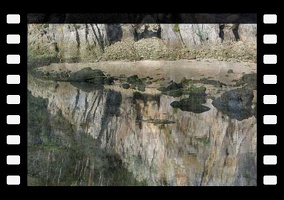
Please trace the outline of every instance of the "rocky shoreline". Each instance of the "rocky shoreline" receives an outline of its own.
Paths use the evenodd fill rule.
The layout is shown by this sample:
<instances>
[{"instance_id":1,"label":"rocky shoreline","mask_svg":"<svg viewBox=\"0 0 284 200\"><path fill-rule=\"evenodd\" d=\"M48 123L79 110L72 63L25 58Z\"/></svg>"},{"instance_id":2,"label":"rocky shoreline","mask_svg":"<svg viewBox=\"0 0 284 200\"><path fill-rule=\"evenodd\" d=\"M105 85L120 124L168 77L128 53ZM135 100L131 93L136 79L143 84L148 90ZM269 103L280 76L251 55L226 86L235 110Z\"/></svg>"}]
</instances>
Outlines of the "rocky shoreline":
<instances>
[{"instance_id":1,"label":"rocky shoreline","mask_svg":"<svg viewBox=\"0 0 284 200\"><path fill-rule=\"evenodd\" d=\"M184 60L174 61L156 61L148 60L135 62L127 61L101 61L97 63L76 63L53 64L32 70L32 75L38 78L60 82L69 82L76 87L84 91L89 91L111 87L120 90L129 90L133 92L162 94L175 97L181 97L180 101L173 102L170 106L198 113L207 111L208 109L202 105L206 102L206 98L212 98L214 106L230 116L239 120L242 120L256 114L256 67L254 63L248 63L228 62L215 60L197 61Z\"/></svg>"}]
</instances>

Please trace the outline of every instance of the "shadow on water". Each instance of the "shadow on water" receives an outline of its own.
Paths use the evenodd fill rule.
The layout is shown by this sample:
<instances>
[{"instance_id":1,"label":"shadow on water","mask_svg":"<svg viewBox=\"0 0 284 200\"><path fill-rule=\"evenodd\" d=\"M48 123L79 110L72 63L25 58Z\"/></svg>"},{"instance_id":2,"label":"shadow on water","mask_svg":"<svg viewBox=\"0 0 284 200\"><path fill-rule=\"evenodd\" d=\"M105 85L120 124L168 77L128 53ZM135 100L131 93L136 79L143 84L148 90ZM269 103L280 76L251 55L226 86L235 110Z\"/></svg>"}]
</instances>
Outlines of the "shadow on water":
<instances>
[{"instance_id":1,"label":"shadow on water","mask_svg":"<svg viewBox=\"0 0 284 200\"><path fill-rule=\"evenodd\" d=\"M134 107L136 111L137 115L135 120L137 125L138 125L139 129L142 129L143 115L141 111L142 111L141 105L140 105L139 101L142 101L145 107L146 104L147 106L147 102L150 101L154 101L157 105L158 109L160 106L160 94L155 95L153 94L148 94L137 92L133 92L133 101Z\"/></svg>"},{"instance_id":2,"label":"shadow on water","mask_svg":"<svg viewBox=\"0 0 284 200\"><path fill-rule=\"evenodd\" d=\"M122 96L121 93L113 90L108 90L105 104L102 118L101 119L101 129L97 140L98 144L101 144L101 139L103 136L105 131L108 127L109 122L110 122L113 117L118 117L120 114L120 108L122 100ZM109 141L109 139L108 132L106 132L107 144Z\"/></svg>"},{"instance_id":3,"label":"shadow on water","mask_svg":"<svg viewBox=\"0 0 284 200\"><path fill-rule=\"evenodd\" d=\"M47 110L48 100L39 97L35 97L28 91L28 153L28 185L40 185L44 186L69 185L77 186L94 185L146 185L146 183L142 183L135 180L132 173L129 172L123 167L122 162L117 155L106 151L96 146L96 140L82 131L76 131L76 128L64 117L60 111L55 115L51 115ZM107 101L109 106L105 111L114 115L119 114L117 107L120 103L118 96L110 94ZM107 118L105 122L107 126Z\"/></svg>"}]
</instances>

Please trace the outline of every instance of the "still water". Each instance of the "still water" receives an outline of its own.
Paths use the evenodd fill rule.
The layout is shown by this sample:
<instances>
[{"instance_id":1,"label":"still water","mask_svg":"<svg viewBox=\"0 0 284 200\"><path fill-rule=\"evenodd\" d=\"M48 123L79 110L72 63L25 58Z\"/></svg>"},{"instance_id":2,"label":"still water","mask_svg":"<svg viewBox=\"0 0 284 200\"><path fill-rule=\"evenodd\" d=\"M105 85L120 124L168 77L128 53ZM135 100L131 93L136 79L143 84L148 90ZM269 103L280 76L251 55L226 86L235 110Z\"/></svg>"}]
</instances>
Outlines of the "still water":
<instances>
[{"instance_id":1,"label":"still water","mask_svg":"<svg viewBox=\"0 0 284 200\"><path fill-rule=\"evenodd\" d=\"M29 76L28 85L28 185L70 185L74 186L137 185L171 186L180 185L198 186L209 185L256 185L256 117L246 110L234 109L222 109L219 102L205 96L184 94L178 95L171 95L167 92L161 92L154 88L142 91L124 86L109 85L98 88L89 83L75 83L44 80ZM232 100L228 105L232 104Z\"/></svg>"}]
</instances>

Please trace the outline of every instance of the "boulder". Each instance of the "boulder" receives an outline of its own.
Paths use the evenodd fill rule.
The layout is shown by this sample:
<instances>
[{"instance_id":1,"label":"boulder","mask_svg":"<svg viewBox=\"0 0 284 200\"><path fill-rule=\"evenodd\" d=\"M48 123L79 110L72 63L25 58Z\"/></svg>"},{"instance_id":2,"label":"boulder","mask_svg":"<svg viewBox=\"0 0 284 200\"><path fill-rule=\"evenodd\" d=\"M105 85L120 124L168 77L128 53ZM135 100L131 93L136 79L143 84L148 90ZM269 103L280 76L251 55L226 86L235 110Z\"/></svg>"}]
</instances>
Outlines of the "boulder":
<instances>
[{"instance_id":1,"label":"boulder","mask_svg":"<svg viewBox=\"0 0 284 200\"><path fill-rule=\"evenodd\" d=\"M253 114L252 105L253 95L253 91L251 90L246 89L242 88L238 88L230 91L228 91L221 95L221 97L215 99L212 103L214 107L215 107L223 113L233 119L236 119L240 121L244 119L246 119L252 116Z\"/></svg>"},{"instance_id":2,"label":"boulder","mask_svg":"<svg viewBox=\"0 0 284 200\"><path fill-rule=\"evenodd\" d=\"M78 71L71 74L68 80L68 81L81 82L87 82L97 84L104 84L104 79L105 81L106 77L102 71L97 69L94 69L94 70L89 67Z\"/></svg>"}]
</instances>

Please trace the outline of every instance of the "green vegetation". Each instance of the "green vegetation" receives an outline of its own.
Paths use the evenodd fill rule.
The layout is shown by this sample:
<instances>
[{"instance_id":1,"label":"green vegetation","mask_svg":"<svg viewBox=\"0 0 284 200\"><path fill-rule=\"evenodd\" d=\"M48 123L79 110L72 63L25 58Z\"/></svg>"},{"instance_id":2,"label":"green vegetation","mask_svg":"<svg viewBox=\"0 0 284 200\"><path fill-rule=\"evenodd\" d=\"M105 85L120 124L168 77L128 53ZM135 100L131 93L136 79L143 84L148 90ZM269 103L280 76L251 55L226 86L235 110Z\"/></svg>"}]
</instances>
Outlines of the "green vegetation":
<instances>
[{"instance_id":1,"label":"green vegetation","mask_svg":"<svg viewBox=\"0 0 284 200\"><path fill-rule=\"evenodd\" d=\"M173 32L179 32L180 31L179 24L174 24L173 30L175 31Z\"/></svg>"},{"instance_id":2,"label":"green vegetation","mask_svg":"<svg viewBox=\"0 0 284 200\"><path fill-rule=\"evenodd\" d=\"M191 94L198 94L202 95L203 94L204 96L206 89L207 88L203 86L197 87L193 85L189 88L188 93Z\"/></svg>"}]
</instances>

